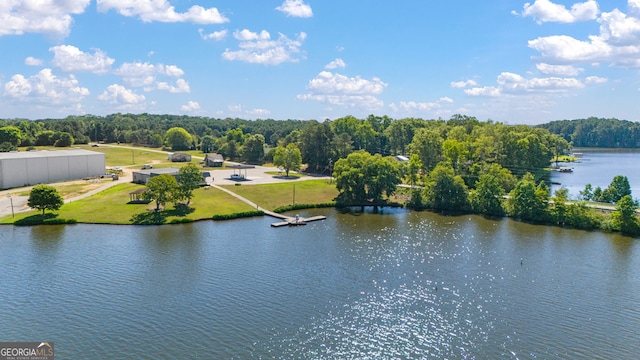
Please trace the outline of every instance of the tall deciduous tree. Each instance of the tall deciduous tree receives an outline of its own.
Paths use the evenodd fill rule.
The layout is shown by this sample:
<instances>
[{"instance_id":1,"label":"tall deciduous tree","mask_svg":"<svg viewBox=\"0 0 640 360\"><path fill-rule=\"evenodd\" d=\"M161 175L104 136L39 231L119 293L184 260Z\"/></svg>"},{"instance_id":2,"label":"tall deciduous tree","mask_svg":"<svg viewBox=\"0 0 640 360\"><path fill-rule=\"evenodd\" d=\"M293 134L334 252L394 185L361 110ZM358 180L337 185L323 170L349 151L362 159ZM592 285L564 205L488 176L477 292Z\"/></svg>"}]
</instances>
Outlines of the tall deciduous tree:
<instances>
[{"instance_id":1,"label":"tall deciduous tree","mask_svg":"<svg viewBox=\"0 0 640 360\"><path fill-rule=\"evenodd\" d=\"M470 193L470 201L472 209L477 213L498 216L504 216L504 209L502 205L502 198L505 192L504 188L502 187L499 179L495 175L489 174L482 174L477 182L475 190Z\"/></svg>"},{"instance_id":2,"label":"tall deciduous tree","mask_svg":"<svg viewBox=\"0 0 640 360\"><path fill-rule=\"evenodd\" d=\"M301 153L298 147L295 144L291 143L284 147L279 146L276 150L274 154L274 160L273 158L274 165L282 169L286 172L286 176L288 177L291 170L296 171L300 170L302 163L302 158Z\"/></svg>"},{"instance_id":3,"label":"tall deciduous tree","mask_svg":"<svg viewBox=\"0 0 640 360\"><path fill-rule=\"evenodd\" d=\"M630 195L626 195L617 201L616 209L612 215L612 223L614 228L627 235L636 235L640 234L640 229L636 215L636 211L639 206L635 203Z\"/></svg>"},{"instance_id":4,"label":"tall deciduous tree","mask_svg":"<svg viewBox=\"0 0 640 360\"><path fill-rule=\"evenodd\" d=\"M190 201L193 196L193 190L197 189L203 181L203 176L201 170L194 164L190 163L180 169L178 173L178 190L177 192L180 199L187 199L187 205L189 205Z\"/></svg>"},{"instance_id":5,"label":"tall deciduous tree","mask_svg":"<svg viewBox=\"0 0 640 360\"><path fill-rule=\"evenodd\" d=\"M209 135L205 135L202 139L201 144L201 149L203 153L210 153L214 151L215 149L215 139L213 136Z\"/></svg>"},{"instance_id":6,"label":"tall deciduous tree","mask_svg":"<svg viewBox=\"0 0 640 360\"><path fill-rule=\"evenodd\" d=\"M167 174L162 174L150 178L146 185L148 190L144 193L146 199L156 201L156 211L158 211L168 203L174 201L178 188L178 184L174 176Z\"/></svg>"},{"instance_id":7,"label":"tall deciduous tree","mask_svg":"<svg viewBox=\"0 0 640 360\"><path fill-rule=\"evenodd\" d=\"M431 172L428 177L428 183L426 189L426 201L433 209L454 211L465 210L468 204L468 190L463 180L460 176L456 176L452 167L441 163L436 166Z\"/></svg>"},{"instance_id":8,"label":"tall deciduous tree","mask_svg":"<svg viewBox=\"0 0 640 360\"><path fill-rule=\"evenodd\" d=\"M169 147L174 151L186 150L190 149L193 139L191 135L188 131L183 128L179 127L174 127L169 129L168 129L165 135L165 144Z\"/></svg>"},{"instance_id":9,"label":"tall deciduous tree","mask_svg":"<svg viewBox=\"0 0 640 360\"><path fill-rule=\"evenodd\" d=\"M42 185L37 185L32 188L27 202L28 206L35 209L42 210L42 214L43 216L46 210L58 210L65 203L62 197L55 188L49 185L41 184Z\"/></svg>"},{"instance_id":10,"label":"tall deciduous tree","mask_svg":"<svg viewBox=\"0 0 640 360\"><path fill-rule=\"evenodd\" d=\"M432 170L442 159L442 146L443 140L438 130L432 129L418 129L415 134L413 140L409 146L409 152L413 154L418 154L423 164L424 168L428 171Z\"/></svg>"},{"instance_id":11,"label":"tall deciduous tree","mask_svg":"<svg viewBox=\"0 0 640 360\"><path fill-rule=\"evenodd\" d=\"M534 221L543 221L547 215L548 197L548 191L542 181L536 188L533 176L528 172L516 185L516 187L510 192L510 196L507 202L510 215L518 219Z\"/></svg>"},{"instance_id":12,"label":"tall deciduous tree","mask_svg":"<svg viewBox=\"0 0 640 360\"><path fill-rule=\"evenodd\" d=\"M380 154L372 155L365 151L357 151L336 162L333 175L336 179L336 187L340 193L336 199L339 204L346 205L359 205L363 206L370 203L377 205L383 203L385 195L387 197L394 193L397 185L401 183L401 172L398 164L390 158L381 156Z\"/></svg>"},{"instance_id":13,"label":"tall deciduous tree","mask_svg":"<svg viewBox=\"0 0 640 360\"><path fill-rule=\"evenodd\" d=\"M4 142L10 143L14 146L18 146L20 143L23 136L21 131L18 127L14 126L5 126L0 128L0 143L6 143Z\"/></svg>"},{"instance_id":14,"label":"tall deciduous tree","mask_svg":"<svg viewBox=\"0 0 640 360\"><path fill-rule=\"evenodd\" d=\"M264 157L264 151L265 139L262 134L255 134L251 135L248 135L244 143L243 150L243 155L244 161L250 164L262 164Z\"/></svg>"}]
</instances>

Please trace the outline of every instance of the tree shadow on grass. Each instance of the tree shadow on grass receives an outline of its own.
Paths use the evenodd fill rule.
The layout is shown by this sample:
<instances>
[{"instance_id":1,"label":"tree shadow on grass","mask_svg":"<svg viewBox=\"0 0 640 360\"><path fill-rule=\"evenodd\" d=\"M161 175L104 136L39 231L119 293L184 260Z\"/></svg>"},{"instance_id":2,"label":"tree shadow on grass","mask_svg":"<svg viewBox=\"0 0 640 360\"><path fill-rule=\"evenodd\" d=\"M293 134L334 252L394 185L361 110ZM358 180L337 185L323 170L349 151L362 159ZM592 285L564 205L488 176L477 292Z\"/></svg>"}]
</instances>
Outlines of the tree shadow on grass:
<instances>
[{"instance_id":1,"label":"tree shadow on grass","mask_svg":"<svg viewBox=\"0 0 640 360\"><path fill-rule=\"evenodd\" d=\"M192 213L195 209L188 206L184 204L177 204L174 208L169 210L157 211L153 210L133 215L130 221L132 224L141 225L159 225L167 223L167 218L171 216L177 216L182 217Z\"/></svg>"},{"instance_id":2,"label":"tree shadow on grass","mask_svg":"<svg viewBox=\"0 0 640 360\"><path fill-rule=\"evenodd\" d=\"M58 214L52 213L45 213L44 215L40 214L36 215L32 215L19 220L15 221L14 225L21 226L46 225L55 225L72 224L76 224L77 220L73 219L69 219L59 218Z\"/></svg>"}]
</instances>

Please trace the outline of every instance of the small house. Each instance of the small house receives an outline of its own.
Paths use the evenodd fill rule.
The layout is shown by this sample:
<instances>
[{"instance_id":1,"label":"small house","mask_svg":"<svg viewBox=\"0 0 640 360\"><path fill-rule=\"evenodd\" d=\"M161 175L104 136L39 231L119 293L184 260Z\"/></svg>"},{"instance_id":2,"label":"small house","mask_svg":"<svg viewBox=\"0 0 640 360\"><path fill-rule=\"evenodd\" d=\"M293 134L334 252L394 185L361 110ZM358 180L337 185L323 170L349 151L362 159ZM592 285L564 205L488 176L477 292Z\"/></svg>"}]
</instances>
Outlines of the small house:
<instances>
[{"instance_id":1,"label":"small house","mask_svg":"<svg viewBox=\"0 0 640 360\"><path fill-rule=\"evenodd\" d=\"M191 160L191 155L183 153L170 153L168 156L168 160L170 160L173 162L190 162Z\"/></svg>"},{"instance_id":2,"label":"small house","mask_svg":"<svg viewBox=\"0 0 640 360\"><path fill-rule=\"evenodd\" d=\"M222 155L218 154L206 154L204 161L204 165L208 167L222 167L224 162L224 159Z\"/></svg>"}]
</instances>

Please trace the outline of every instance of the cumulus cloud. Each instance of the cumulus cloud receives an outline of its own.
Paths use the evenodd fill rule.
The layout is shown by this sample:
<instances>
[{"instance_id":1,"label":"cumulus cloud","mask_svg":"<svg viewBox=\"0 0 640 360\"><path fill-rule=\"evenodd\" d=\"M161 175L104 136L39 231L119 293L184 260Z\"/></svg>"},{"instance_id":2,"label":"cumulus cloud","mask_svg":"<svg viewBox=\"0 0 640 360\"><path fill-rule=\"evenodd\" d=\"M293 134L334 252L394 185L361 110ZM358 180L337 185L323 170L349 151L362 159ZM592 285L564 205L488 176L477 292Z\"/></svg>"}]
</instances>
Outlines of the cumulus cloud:
<instances>
[{"instance_id":1,"label":"cumulus cloud","mask_svg":"<svg viewBox=\"0 0 640 360\"><path fill-rule=\"evenodd\" d=\"M525 3L523 11L521 15L527 17L533 17L537 23L552 22L567 23L571 23L596 19L599 12L598 4L595 0L591 0L581 3L577 3L572 6L570 10L563 5L554 3L549 0L536 0L533 4L529 3Z\"/></svg>"},{"instance_id":2,"label":"cumulus cloud","mask_svg":"<svg viewBox=\"0 0 640 360\"><path fill-rule=\"evenodd\" d=\"M314 78L310 80L306 88L309 93L296 96L303 100L313 100L330 103L330 104L351 107L358 107L368 109L377 109L385 104L375 96L382 93L387 84L375 77L369 80L358 77L351 77L326 71L323 71Z\"/></svg>"},{"instance_id":3,"label":"cumulus cloud","mask_svg":"<svg viewBox=\"0 0 640 360\"><path fill-rule=\"evenodd\" d=\"M288 16L306 18L312 17L313 13L311 7L307 4L305 4L303 0L286 0L280 5L275 9L284 13Z\"/></svg>"},{"instance_id":4,"label":"cumulus cloud","mask_svg":"<svg viewBox=\"0 0 640 360\"><path fill-rule=\"evenodd\" d=\"M200 35L203 40L211 40L220 41L226 38L228 34L228 30L226 30L216 31L208 34L204 33L204 29L200 29L198 30Z\"/></svg>"},{"instance_id":5,"label":"cumulus cloud","mask_svg":"<svg viewBox=\"0 0 640 360\"><path fill-rule=\"evenodd\" d=\"M464 81L452 82L449 84L454 88L466 88L474 86L478 85L477 84L477 82L473 80L468 80Z\"/></svg>"},{"instance_id":6,"label":"cumulus cloud","mask_svg":"<svg viewBox=\"0 0 640 360\"><path fill-rule=\"evenodd\" d=\"M89 72L97 74L104 74L111 71L111 67L115 60L106 56L106 54L99 49L95 50L93 54L83 52L74 46L66 45L61 45L59 46L52 47L48 50L54 53L54 57L52 61L53 66L57 67L66 72Z\"/></svg>"},{"instance_id":7,"label":"cumulus cloud","mask_svg":"<svg viewBox=\"0 0 640 360\"><path fill-rule=\"evenodd\" d=\"M346 67L346 63L342 60L343 59L337 58L325 66L326 69L331 69L344 68Z\"/></svg>"},{"instance_id":8,"label":"cumulus cloud","mask_svg":"<svg viewBox=\"0 0 640 360\"><path fill-rule=\"evenodd\" d=\"M43 61L40 59L38 59L30 56L24 59L26 60L24 61L25 65L32 66L41 66L43 65Z\"/></svg>"},{"instance_id":9,"label":"cumulus cloud","mask_svg":"<svg viewBox=\"0 0 640 360\"><path fill-rule=\"evenodd\" d=\"M234 38L240 41L239 46L240 49L234 51L226 48L222 55L223 59L231 61L244 61L242 62L270 65L277 65L286 62L298 62L301 55L300 47L306 38L306 33L300 33L295 40L289 39L286 35L280 34L278 40L272 40L269 32L263 30L259 33L253 32L246 29L234 32Z\"/></svg>"},{"instance_id":10,"label":"cumulus cloud","mask_svg":"<svg viewBox=\"0 0 640 360\"><path fill-rule=\"evenodd\" d=\"M113 84L108 86L102 94L98 96L98 100L104 101L121 109L134 109L141 108L146 99L144 95L135 93L135 92L119 84Z\"/></svg>"},{"instance_id":11,"label":"cumulus cloud","mask_svg":"<svg viewBox=\"0 0 640 360\"><path fill-rule=\"evenodd\" d=\"M196 111L200 109L200 106L198 102L193 101L189 101L188 103L182 106L181 105L181 110L187 112L191 112Z\"/></svg>"},{"instance_id":12,"label":"cumulus cloud","mask_svg":"<svg viewBox=\"0 0 640 360\"><path fill-rule=\"evenodd\" d=\"M51 69L47 68L28 78L21 74L12 75L11 80L4 84L4 95L15 100L28 102L32 101L36 103L60 105L70 104L79 102L85 97L89 95L89 89L80 86L78 80L72 75L66 78L56 76Z\"/></svg>"},{"instance_id":13,"label":"cumulus cloud","mask_svg":"<svg viewBox=\"0 0 640 360\"><path fill-rule=\"evenodd\" d=\"M118 68L114 73L122 78L123 82L129 86L136 87L143 87L144 91L165 90L174 93L190 93L190 88L187 82L180 77L184 75L184 71L175 65L169 65L136 62L132 63L125 63ZM159 80L163 78L177 78L174 85L166 81Z\"/></svg>"},{"instance_id":14,"label":"cumulus cloud","mask_svg":"<svg viewBox=\"0 0 640 360\"><path fill-rule=\"evenodd\" d=\"M443 97L435 101L431 102L427 102L403 101L398 104L393 103L389 105L392 110L396 112L412 112L419 111L423 112L436 110L441 108L445 104L449 104L453 103L453 100L447 97Z\"/></svg>"},{"instance_id":15,"label":"cumulus cloud","mask_svg":"<svg viewBox=\"0 0 640 360\"><path fill-rule=\"evenodd\" d=\"M566 77L526 78L518 74L507 72L503 72L496 78L497 86L476 87L464 90L465 94L476 97L498 97L504 95L518 95L536 93L549 93L562 92L571 89L584 88L584 83L576 78Z\"/></svg>"},{"instance_id":16,"label":"cumulus cloud","mask_svg":"<svg viewBox=\"0 0 640 360\"><path fill-rule=\"evenodd\" d=\"M528 42L529 47L540 52L539 61L551 64L600 63L608 63L614 66L629 68L640 68L640 0L630 0L628 3L629 11L628 15L615 8L612 12L602 12L597 20L600 25L598 35L588 36L587 40L582 40L566 35L555 35L536 38Z\"/></svg>"},{"instance_id":17,"label":"cumulus cloud","mask_svg":"<svg viewBox=\"0 0 640 360\"><path fill-rule=\"evenodd\" d=\"M600 84L608 82L608 79L606 78L595 76L590 76L586 78L585 79L585 83L590 84Z\"/></svg>"},{"instance_id":18,"label":"cumulus cloud","mask_svg":"<svg viewBox=\"0 0 640 360\"><path fill-rule=\"evenodd\" d=\"M576 76L583 72L585 69L575 67L570 65L552 65L544 63L539 63L535 65L539 71L547 75L566 76Z\"/></svg>"},{"instance_id":19,"label":"cumulus cloud","mask_svg":"<svg viewBox=\"0 0 640 360\"><path fill-rule=\"evenodd\" d=\"M102 12L106 12L113 9L123 16L132 17L137 16L144 22L185 22L201 24L220 24L228 22L230 20L222 15L216 7L206 9L198 5L194 5L185 12L180 13L175 11L175 7L167 0L97 0L98 11Z\"/></svg>"},{"instance_id":20,"label":"cumulus cloud","mask_svg":"<svg viewBox=\"0 0 640 360\"><path fill-rule=\"evenodd\" d=\"M47 34L55 36L68 36L73 20L72 15L82 14L90 3L91 0L67 0L63 1L49 0L32 1L14 0L2 0L0 3L0 36L7 35L20 35L26 33L38 33Z\"/></svg>"}]
</instances>

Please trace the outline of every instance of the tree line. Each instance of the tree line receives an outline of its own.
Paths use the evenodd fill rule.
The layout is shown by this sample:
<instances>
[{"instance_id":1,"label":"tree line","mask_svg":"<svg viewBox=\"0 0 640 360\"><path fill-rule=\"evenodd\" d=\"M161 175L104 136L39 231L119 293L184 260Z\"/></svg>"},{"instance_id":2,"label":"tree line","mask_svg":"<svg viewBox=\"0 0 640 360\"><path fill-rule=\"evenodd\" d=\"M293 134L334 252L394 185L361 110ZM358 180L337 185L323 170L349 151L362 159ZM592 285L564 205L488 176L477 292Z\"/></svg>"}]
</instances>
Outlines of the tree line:
<instances>
[{"instance_id":1,"label":"tree line","mask_svg":"<svg viewBox=\"0 0 640 360\"><path fill-rule=\"evenodd\" d=\"M564 139L571 143L576 147L624 148L640 148L640 123L612 118L608 119L602 118L591 117L586 119L567 120L555 121L538 126L546 129L555 134L561 135Z\"/></svg>"}]
</instances>

